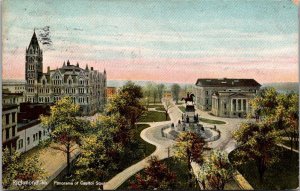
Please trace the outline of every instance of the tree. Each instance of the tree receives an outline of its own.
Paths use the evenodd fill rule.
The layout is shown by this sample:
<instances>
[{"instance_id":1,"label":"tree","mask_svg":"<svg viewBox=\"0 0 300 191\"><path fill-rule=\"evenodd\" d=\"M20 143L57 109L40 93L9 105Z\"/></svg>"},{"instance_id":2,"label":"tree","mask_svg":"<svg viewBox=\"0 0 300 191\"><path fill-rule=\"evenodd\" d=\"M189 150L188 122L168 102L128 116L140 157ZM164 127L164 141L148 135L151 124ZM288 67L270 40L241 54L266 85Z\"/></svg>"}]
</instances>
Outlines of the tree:
<instances>
[{"instance_id":1,"label":"tree","mask_svg":"<svg viewBox=\"0 0 300 191\"><path fill-rule=\"evenodd\" d=\"M293 93L285 94L279 93L273 88L269 88L265 89L262 89L256 97L250 102L252 107L256 113L260 116L261 120L265 119L274 121L276 129L284 131L285 136L289 138L291 147L291 152L293 147L293 143L297 141L298 134L299 114L298 115L299 105L298 94Z\"/></svg>"},{"instance_id":2,"label":"tree","mask_svg":"<svg viewBox=\"0 0 300 191\"><path fill-rule=\"evenodd\" d=\"M67 159L67 174L70 175L70 166L71 154L76 148L77 150L77 145L80 145L80 139L86 127L82 126L84 120L76 118L78 114L79 110L79 105L72 103L72 99L69 97L65 97L60 100L53 106L51 106L51 112L50 116L41 116L41 122L43 127L50 129L50 140L53 144L51 147L54 149L59 150L66 153ZM85 124L89 124L86 121Z\"/></svg>"},{"instance_id":3,"label":"tree","mask_svg":"<svg viewBox=\"0 0 300 191\"><path fill-rule=\"evenodd\" d=\"M176 102L176 105L178 103L180 90L181 89L179 85L178 84L174 84L171 86L171 90L173 98Z\"/></svg>"},{"instance_id":4,"label":"tree","mask_svg":"<svg viewBox=\"0 0 300 191\"><path fill-rule=\"evenodd\" d=\"M157 87L159 101L161 102L162 98L163 98L163 94L165 89L165 85L163 84L158 84Z\"/></svg>"},{"instance_id":5,"label":"tree","mask_svg":"<svg viewBox=\"0 0 300 191\"><path fill-rule=\"evenodd\" d=\"M76 177L81 181L97 181L104 182L107 177L112 170L116 170L117 168L115 161L118 157L118 154L122 148L119 143L115 143L113 139L113 135L115 132L115 128L107 128L103 127L98 129L100 130L97 133L83 138L83 142L81 148L81 154L75 164L77 168L75 172Z\"/></svg>"},{"instance_id":6,"label":"tree","mask_svg":"<svg viewBox=\"0 0 300 191\"><path fill-rule=\"evenodd\" d=\"M158 90L155 84L152 92L153 92L153 99L154 105L156 102L157 97L158 99Z\"/></svg>"},{"instance_id":7,"label":"tree","mask_svg":"<svg viewBox=\"0 0 300 191\"><path fill-rule=\"evenodd\" d=\"M133 133L132 129L124 117L119 115L120 114L113 114L109 116L100 116L98 120L96 125L101 129L110 129L110 133L112 133L112 135L114 143L120 143L122 147L126 146L127 144L128 143L133 140Z\"/></svg>"},{"instance_id":8,"label":"tree","mask_svg":"<svg viewBox=\"0 0 300 191\"><path fill-rule=\"evenodd\" d=\"M135 176L135 180L130 183L131 185L130 184L131 189L142 189L146 190L161 189L174 189L176 184L176 177L175 173L170 171L166 165L162 162L158 160L156 156L152 156L148 161L149 165L146 169L145 167L144 173L139 173Z\"/></svg>"},{"instance_id":9,"label":"tree","mask_svg":"<svg viewBox=\"0 0 300 191\"><path fill-rule=\"evenodd\" d=\"M211 153L209 157L200 168L199 177L201 183L204 189L207 189L207 186L214 190L224 190L225 185L232 180L235 170L231 164L227 156L224 152L217 150L216 150Z\"/></svg>"},{"instance_id":10,"label":"tree","mask_svg":"<svg viewBox=\"0 0 300 191\"><path fill-rule=\"evenodd\" d=\"M287 94L280 94L277 99L278 105L275 109L276 109L274 117L276 122L276 126L279 130L283 130L286 137L288 137L290 144L291 153L292 153L294 142L295 144L298 140L299 132L299 102L298 95L294 93L291 93Z\"/></svg>"},{"instance_id":11,"label":"tree","mask_svg":"<svg viewBox=\"0 0 300 191\"><path fill-rule=\"evenodd\" d=\"M259 174L260 181L263 182L263 179L266 169L277 160L277 156L278 150L277 144L280 140L280 135L279 131L274 128L274 122L268 119L258 123L242 123L240 129L234 132L234 136L238 144L238 152L236 152L237 157L240 160L235 164L240 165L245 162L254 161L257 167Z\"/></svg>"},{"instance_id":12,"label":"tree","mask_svg":"<svg viewBox=\"0 0 300 191\"><path fill-rule=\"evenodd\" d=\"M278 94L275 89L276 88L264 88L259 91L257 96L253 99L250 102L252 108L257 115L261 118L275 114L276 108L278 106L278 102L277 98Z\"/></svg>"},{"instance_id":13,"label":"tree","mask_svg":"<svg viewBox=\"0 0 300 191\"><path fill-rule=\"evenodd\" d=\"M143 94L142 89L140 86L136 85L132 82L127 82L122 88L121 86L119 93L112 97L112 98L106 108L106 111L108 115L115 114L120 114L120 116L122 116L127 120L131 127L135 127L134 126L138 118L144 113L145 109L142 105L140 99L143 98Z\"/></svg>"},{"instance_id":14,"label":"tree","mask_svg":"<svg viewBox=\"0 0 300 191\"><path fill-rule=\"evenodd\" d=\"M14 181L31 181L42 180L47 177L45 175L45 170L41 167L41 163L36 153L33 156L23 157L20 154L20 153L13 150L11 154L7 148L5 148L3 152L2 163L2 177L3 175L2 182L3 188L13 190L18 189L34 189L37 187L34 185L25 185L27 184L18 185L14 184Z\"/></svg>"},{"instance_id":15,"label":"tree","mask_svg":"<svg viewBox=\"0 0 300 191\"><path fill-rule=\"evenodd\" d=\"M186 161L189 173L189 186L192 187L192 171L191 162L195 162L201 164L202 164L203 160L203 155L205 143L203 139L199 137L196 133L190 132L182 132L178 137L176 140L175 147L175 157L179 159L179 160Z\"/></svg>"},{"instance_id":16,"label":"tree","mask_svg":"<svg viewBox=\"0 0 300 191\"><path fill-rule=\"evenodd\" d=\"M170 100L168 99L164 99L165 111L166 121L168 118L169 108L170 110L173 106L174 108L174 106Z\"/></svg>"},{"instance_id":17,"label":"tree","mask_svg":"<svg viewBox=\"0 0 300 191\"><path fill-rule=\"evenodd\" d=\"M146 104L149 105L149 102L152 95L153 88L153 84L151 82L147 82L145 86L143 88L143 93L145 97L146 98L148 103Z\"/></svg>"}]
</instances>

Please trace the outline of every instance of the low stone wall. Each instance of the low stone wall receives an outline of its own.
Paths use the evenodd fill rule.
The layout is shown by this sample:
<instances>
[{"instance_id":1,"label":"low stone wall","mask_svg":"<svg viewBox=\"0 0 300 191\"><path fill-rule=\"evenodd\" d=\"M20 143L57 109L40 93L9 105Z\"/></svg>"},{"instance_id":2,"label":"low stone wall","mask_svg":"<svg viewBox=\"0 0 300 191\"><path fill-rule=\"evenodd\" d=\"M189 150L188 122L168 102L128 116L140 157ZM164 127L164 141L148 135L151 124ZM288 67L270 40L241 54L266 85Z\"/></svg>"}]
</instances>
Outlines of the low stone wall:
<instances>
[{"instance_id":1,"label":"low stone wall","mask_svg":"<svg viewBox=\"0 0 300 191\"><path fill-rule=\"evenodd\" d=\"M237 171L236 172L236 176L235 174L234 179L239 186L242 190L254 190L253 188L245 178Z\"/></svg>"}]
</instances>

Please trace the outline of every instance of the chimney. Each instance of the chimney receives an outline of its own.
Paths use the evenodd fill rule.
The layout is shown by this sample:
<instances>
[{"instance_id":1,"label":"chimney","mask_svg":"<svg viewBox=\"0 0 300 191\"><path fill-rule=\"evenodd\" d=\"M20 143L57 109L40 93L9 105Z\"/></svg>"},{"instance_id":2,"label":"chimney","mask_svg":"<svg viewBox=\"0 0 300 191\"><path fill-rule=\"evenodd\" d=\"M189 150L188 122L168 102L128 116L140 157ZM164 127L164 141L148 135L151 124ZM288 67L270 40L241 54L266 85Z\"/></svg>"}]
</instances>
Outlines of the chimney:
<instances>
[{"instance_id":1,"label":"chimney","mask_svg":"<svg viewBox=\"0 0 300 191\"><path fill-rule=\"evenodd\" d=\"M48 66L47 69L47 73L50 73L50 66Z\"/></svg>"},{"instance_id":2,"label":"chimney","mask_svg":"<svg viewBox=\"0 0 300 191\"><path fill-rule=\"evenodd\" d=\"M76 66L79 67L79 64L78 61Z\"/></svg>"},{"instance_id":3,"label":"chimney","mask_svg":"<svg viewBox=\"0 0 300 191\"><path fill-rule=\"evenodd\" d=\"M93 71L93 67L91 67L91 71Z\"/></svg>"},{"instance_id":4,"label":"chimney","mask_svg":"<svg viewBox=\"0 0 300 191\"><path fill-rule=\"evenodd\" d=\"M70 63L68 59L67 64L67 66L70 66Z\"/></svg>"}]
</instances>

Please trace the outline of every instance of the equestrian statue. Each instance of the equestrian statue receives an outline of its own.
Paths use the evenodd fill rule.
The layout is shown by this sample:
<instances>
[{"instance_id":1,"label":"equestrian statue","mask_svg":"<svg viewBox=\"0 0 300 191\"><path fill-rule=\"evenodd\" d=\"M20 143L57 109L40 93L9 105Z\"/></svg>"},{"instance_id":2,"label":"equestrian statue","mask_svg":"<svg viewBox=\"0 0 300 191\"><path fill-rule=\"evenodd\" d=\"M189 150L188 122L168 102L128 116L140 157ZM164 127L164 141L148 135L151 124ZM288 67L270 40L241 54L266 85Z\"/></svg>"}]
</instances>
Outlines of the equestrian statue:
<instances>
[{"instance_id":1,"label":"equestrian statue","mask_svg":"<svg viewBox=\"0 0 300 191\"><path fill-rule=\"evenodd\" d=\"M187 97L180 99L182 100L180 101L185 100L186 105L188 101L192 102L193 105L194 103L193 97L195 97L195 96L192 92L191 95L188 91L187 96Z\"/></svg>"}]
</instances>

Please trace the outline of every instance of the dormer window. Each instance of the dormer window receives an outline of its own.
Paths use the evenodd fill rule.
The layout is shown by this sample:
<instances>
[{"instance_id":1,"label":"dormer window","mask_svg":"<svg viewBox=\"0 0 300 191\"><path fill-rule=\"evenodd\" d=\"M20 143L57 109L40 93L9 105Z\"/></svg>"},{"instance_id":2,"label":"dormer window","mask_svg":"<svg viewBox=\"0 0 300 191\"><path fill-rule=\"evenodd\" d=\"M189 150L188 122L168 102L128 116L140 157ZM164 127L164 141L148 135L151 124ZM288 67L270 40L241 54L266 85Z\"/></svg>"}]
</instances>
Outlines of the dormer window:
<instances>
[{"instance_id":1,"label":"dormer window","mask_svg":"<svg viewBox=\"0 0 300 191\"><path fill-rule=\"evenodd\" d=\"M42 80L42 84L45 85L46 84L46 80Z\"/></svg>"},{"instance_id":2,"label":"dormer window","mask_svg":"<svg viewBox=\"0 0 300 191\"><path fill-rule=\"evenodd\" d=\"M70 86L72 84L72 80L69 80L68 83Z\"/></svg>"}]
</instances>

